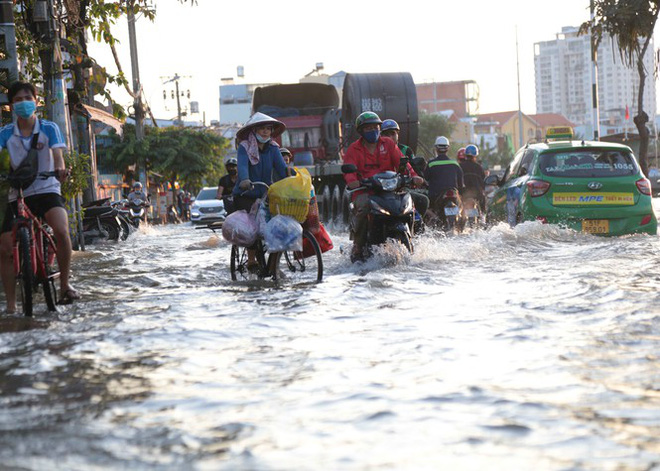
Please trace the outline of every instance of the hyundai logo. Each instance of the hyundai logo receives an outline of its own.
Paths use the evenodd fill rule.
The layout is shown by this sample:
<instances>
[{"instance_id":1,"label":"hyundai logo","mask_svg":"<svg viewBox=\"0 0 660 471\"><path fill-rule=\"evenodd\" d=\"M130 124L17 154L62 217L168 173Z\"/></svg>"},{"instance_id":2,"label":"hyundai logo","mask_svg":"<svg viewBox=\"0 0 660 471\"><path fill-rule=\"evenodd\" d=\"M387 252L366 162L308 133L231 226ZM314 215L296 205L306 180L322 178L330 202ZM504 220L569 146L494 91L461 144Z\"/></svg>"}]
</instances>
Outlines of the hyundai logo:
<instances>
[{"instance_id":1,"label":"hyundai logo","mask_svg":"<svg viewBox=\"0 0 660 471\"><path fill-rule=\"evenodd\" d=\"M598 190L602 188L602 183L598 182L589 182L587 186L590 190Z\"/></svg>"}]
</instances>

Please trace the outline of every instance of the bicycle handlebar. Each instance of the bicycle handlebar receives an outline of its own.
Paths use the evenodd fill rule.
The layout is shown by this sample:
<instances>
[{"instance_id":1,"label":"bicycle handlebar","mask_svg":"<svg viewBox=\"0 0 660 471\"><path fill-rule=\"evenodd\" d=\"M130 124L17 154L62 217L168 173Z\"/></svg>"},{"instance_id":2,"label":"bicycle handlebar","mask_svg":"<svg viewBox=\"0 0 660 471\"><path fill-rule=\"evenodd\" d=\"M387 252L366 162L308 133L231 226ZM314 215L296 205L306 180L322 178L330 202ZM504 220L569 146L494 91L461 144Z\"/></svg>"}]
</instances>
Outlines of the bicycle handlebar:
<instances>
[{"instance_id":1,"label":"bicycle handlebar","mask_svg":"<svg viewBox=\"0 0 660 471\"><path fill-rule=\"evenodd\" d=\"M265 186L267 191L269 189L269 185L263 182L251 182L252 186L251 188L240 193L240 196L242 196L246 193L253 190L255 185L258 185Z\"/></svg>"}]
</instances>

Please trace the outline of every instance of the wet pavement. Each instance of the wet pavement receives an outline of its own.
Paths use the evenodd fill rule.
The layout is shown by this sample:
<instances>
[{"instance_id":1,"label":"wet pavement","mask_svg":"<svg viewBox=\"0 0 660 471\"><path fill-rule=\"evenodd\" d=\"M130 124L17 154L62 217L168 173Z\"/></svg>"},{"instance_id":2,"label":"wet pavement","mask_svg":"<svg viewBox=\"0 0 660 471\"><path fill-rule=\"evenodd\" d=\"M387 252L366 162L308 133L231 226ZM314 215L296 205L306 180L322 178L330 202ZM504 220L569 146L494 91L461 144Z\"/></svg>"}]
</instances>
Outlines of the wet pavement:
<instances>
[{"instance_id":1,"label":"wet pavement","mask_svg":"<svg viewBox=\"0 0 660 471\"><path fill-rule=\"evenodd\" d=\"M324 255L325 281L312 287L269 282L235 283L229 277L229 245L213 233L186 225L144 227L125 242L100 244L74 254L75 284L85 299L52 315L39 308L33 320L0 316L0 469L21 470L189 470L328 470L423 469L660 470L660 238L653 236L602 238L528 222L512 229L505 225L452 238L425 235L418 239L414 256L388 246L365 264L352 265L338 247L351 245L344 229L329 227L336 248Z\"/></svg>"}]
</instances>

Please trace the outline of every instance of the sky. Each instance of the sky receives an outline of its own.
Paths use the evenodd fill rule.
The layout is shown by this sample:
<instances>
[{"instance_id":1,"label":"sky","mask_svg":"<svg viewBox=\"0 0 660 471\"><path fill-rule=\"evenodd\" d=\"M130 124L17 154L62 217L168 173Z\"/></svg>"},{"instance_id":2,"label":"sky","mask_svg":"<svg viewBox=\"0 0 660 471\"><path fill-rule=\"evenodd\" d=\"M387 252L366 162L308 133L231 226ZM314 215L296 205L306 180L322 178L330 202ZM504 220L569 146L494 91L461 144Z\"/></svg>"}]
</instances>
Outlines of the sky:
<instances>
[{"instance_id":1,"label":"sky","mask_svg":"<svg viewBox=\"0 0 660 471\"><path fill-rule=\"evenodd\" d=\"M479 113L486 113L518 109L517 50L519 59L521 108L524 113L535 114L534 43L555 39L563 26L578 26L589 19L589 0L460 0L456 1L400 0L336 0L329 2L302 0L263 1L199 0L196 6L182 5L176 0L154 0L156 11L155 22L139 17L136 23L140 76L146 98L157 118L169 119L176 116L176 102L169 97L174 85L162 83L176 74L181 75L180 88L190 90L191 100L200 102L200 114L190 116L202 121L202 112L206 112L206 123L219 118L219 87L223 77L236 77L237 66L244 66L245 76L234 83L293 83L314 69L316 63L323 62L325 73L332 74L341 70L351 73L409 71L416 83L464 80L475 80L480 88ZM112 30L120 40L118 51L127 78L132 79L126 19L122 18ZM90 54L111 73L117 72L107 45L96 43L90 46ZM113 93L119 103L126 105L133 101L120 90ZM168 98L163 100L163 90L167 90Z\"/></svg>"}]
</instances>

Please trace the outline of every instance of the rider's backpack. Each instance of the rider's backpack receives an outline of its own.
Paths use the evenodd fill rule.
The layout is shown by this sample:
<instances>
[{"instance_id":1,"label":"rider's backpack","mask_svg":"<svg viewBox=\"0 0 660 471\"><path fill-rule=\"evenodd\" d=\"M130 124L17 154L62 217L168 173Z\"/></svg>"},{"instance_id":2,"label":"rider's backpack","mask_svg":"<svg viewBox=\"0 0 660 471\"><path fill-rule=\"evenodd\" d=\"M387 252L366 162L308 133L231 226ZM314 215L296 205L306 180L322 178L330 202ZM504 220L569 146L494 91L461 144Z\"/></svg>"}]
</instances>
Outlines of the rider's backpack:
<instances>
[{"instance_id":1,"label":"rider's backpack","mask_svg":"<svg viewBox=\"0 0 660 471\"><path fill-rule=\"evenodd\" d=\"M39 169L39 164L37 144L38 143L39 133L35 133L32 139L30 148L27 155L16 169L10 170L9 175L9 182L13 188L24 190L33 184L36 179Z\"/></svg>"}]
</instances>

